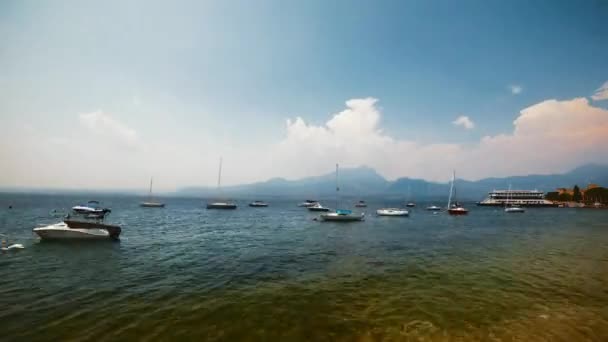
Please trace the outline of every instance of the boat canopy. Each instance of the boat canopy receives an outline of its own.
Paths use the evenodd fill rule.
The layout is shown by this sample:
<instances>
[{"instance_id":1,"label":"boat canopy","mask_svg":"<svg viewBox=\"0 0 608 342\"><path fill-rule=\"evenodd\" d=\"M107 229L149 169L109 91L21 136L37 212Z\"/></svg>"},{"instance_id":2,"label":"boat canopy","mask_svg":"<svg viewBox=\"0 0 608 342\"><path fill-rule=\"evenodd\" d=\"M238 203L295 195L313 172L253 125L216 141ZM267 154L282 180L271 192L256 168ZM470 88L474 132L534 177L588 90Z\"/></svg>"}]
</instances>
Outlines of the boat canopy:
<instances>
[{"instance_id":1,"label":"boat canopy","mask_svg":"<svg viewBox=\"0 0 608 342\"><path fill-rule=\"evenodd\" d=\"M339 215L348 215L352 214L352 211L350 210L341 209L337 209L336 212Z\"/></svg>"}]
</instances>

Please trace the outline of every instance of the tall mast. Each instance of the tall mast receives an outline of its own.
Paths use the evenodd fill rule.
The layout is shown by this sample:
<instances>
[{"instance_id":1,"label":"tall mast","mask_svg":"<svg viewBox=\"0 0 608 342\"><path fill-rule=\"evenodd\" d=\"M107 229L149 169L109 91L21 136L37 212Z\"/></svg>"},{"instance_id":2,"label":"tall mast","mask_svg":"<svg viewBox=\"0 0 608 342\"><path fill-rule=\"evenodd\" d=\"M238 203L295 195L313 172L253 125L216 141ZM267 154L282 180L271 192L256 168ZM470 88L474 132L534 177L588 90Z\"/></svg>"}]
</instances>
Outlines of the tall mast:
<instances>
[{"instance_id":1,"label":"tall mast","mask_svg":"<svg viewBox=\"0 0 608 342\"><path fill-rule=\"evenodd\" d=\"M449 196L448 203L448 210L450 209L451 205L451 200L453 191L455 176L455 171L453 171L453 177L451 183Z\"/></svg>"},{"instance_id":2,"label":"tall mast","mask_svg":"<svg viewBox=\"0 0 608 342\"><path fill-rule=\"evenodd\" d=\"M339 196L339 192L338 175L339 166L337 163L336 165L336 210L338 210Z\"/></svg>"},{"instance_id":3,"label":"tall mast","mask_svg":"<svg viewBox=\"0 0 608 342\"><path fill-rule=\"evenodd\" d=\"M217 185L218 193L221 189L221 181L222 163L222 157L220 157L219 169L218 174L218 178Z\"/></svg>"},{"instance_id":4,"label":"tall mast","mask_svg":"<svg viewBox=\"0 0 608 342\"><path fill-rule=\"evenodd\" d=\"M151 177L150 182L149 192L149 196L148 196L150 200L152 197L152 189L153 181L153 177Z\"/></svg>"}]
</instances>

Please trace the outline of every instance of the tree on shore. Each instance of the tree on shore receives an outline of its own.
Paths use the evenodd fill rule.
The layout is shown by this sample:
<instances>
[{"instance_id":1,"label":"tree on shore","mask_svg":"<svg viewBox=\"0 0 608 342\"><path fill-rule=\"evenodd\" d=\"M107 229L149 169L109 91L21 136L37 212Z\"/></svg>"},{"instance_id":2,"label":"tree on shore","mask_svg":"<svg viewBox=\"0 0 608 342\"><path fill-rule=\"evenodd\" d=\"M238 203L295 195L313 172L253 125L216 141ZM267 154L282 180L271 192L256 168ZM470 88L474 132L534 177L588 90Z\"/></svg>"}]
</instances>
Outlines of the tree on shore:
<instances>
[{"instance_id":1,"label":"tree on shore","mask_svg":"<svg viewBox=\"0 0 608 342\"><path fill-rule=\"evenodd\" d=\"M572 200L576 202L580 202L582 199L582 195L578 186L579 185L575 185L573 188L573 191Z\"/></svg>"}]
</instances>

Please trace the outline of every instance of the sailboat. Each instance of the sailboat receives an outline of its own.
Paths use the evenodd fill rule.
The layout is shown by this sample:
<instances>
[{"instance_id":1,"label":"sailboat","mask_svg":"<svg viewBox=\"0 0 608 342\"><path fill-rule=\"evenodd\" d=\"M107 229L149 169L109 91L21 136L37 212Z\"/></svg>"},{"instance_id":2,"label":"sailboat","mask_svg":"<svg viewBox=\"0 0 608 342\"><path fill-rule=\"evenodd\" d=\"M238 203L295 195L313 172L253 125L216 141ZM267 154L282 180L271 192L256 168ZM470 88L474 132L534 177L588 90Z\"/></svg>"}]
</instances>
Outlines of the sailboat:
<instances>
[{"instance_id":1,"label":"sailboat","mask_svg":"<svg viewBox=\"0 0 608 342\"><path fill-rule=\"evenodd\" d=\"M460 205L456 200L452 205L452 194L454 194L454 198L456 197L455 192L454 184L455 182L455 171L453 171L453 177L451 182L450 191L448 202L448 213L451 215L464 215L468 214L468 210Z\"/></svg>"},{"instance_id":2,"label":"sailboat","mask_svg":"<svg viewBox=\"0 0 608 342\"><path fill-rule=\"evenodd\" d=\"M141 208L142 207L160 208L164 208L165 204L160 202L154 201L152 197L153 178L151 177L150 181L149 192L147 201L140 203Z\"/></svg>"},{"instance_id":3,"label":"sailboat","mask_svg":"<svg viewBox=\"0 0 608 342\"><path fill-rule=\"evenodd\" d=\"M217 202L207 203L206 209L236 209L237 207L238 206L234 203L229 201L215 201ZM222 158L220 158L217 187L218 193L221 193L221 184L222 162Z\"/></svg>"},{"instance_id":4,"label":"sailboat","mask_svg":"<svg viewBox=\"0 0 608 342\"><path fill-rule=\"evenodd\" d=\"M507 199L505 201L505 206L504 211L507 213L524 213L525 209L521 207L515 205L510 201L511 193L511 183L509 186L509 190L507 195Z\"/></svg>"},{"instance_id":5,"label":"sailboat","mask_svg":"<svg viewBox=\"0 0 608 342\"><path fill-rule=\"evenodd\" d=\"M338 197L339 193L338 176L339 166L340 165L336 164L336 208L335 212L322 213L320 217L322 221L350 222L357 221L363 221L364 217L364 213L358 214L353 213L351 210L339 209L339 201Z\"/></svg>"},{"instance_id":6,"label":"sailboat","mask_svg":"<svg viewBox=\"0 0 608 342\"><path fill-rule=\"evenodd\" d=\"M416 206L415 202L411 201L408 201L408 204L407 202L406 207L412 208ZM408 185L408 200L411 198L411 187L412 186Z\"/></svg>"}]
</instances>

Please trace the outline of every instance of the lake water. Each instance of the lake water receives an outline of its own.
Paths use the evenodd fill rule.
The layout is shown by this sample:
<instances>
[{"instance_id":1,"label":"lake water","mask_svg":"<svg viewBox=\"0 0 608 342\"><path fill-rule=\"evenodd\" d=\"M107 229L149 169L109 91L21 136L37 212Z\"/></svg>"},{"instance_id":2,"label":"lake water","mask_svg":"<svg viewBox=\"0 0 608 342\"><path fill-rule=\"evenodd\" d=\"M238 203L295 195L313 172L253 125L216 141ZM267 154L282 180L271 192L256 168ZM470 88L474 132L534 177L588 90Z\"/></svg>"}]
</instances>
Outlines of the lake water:
<instances>
[{"instance_id":1,"label":"lake water","mask_svg":"<svg viewBox=\"0 0 608 342\"><path fill-rule=\"evenodd\" d=\"M270 208L248 208L243 201L237 211L206 211L202 199L165 199L166 209L138 208L140 198L104 196L98 199L114 210L109 221L123 226L120 242L41 243L31 231L38 224L57 222L61 219L50 214L53 209L66 209L90 198L70 196L0 194L0 233L27 247L22 251L0 254L0 341L71 340L109 341L120 340L198 340L403 341L515 341L608 341L608 210L530 209L524 214L506 214L500 209L469 206L470 214L462 218L424 211L422 203L406 218L375 217L372 213L383 203L370 203L365 223L322 223L294 200L270 201Z\"/></svg>"}]
</instances>

